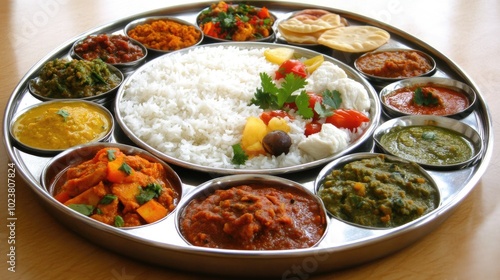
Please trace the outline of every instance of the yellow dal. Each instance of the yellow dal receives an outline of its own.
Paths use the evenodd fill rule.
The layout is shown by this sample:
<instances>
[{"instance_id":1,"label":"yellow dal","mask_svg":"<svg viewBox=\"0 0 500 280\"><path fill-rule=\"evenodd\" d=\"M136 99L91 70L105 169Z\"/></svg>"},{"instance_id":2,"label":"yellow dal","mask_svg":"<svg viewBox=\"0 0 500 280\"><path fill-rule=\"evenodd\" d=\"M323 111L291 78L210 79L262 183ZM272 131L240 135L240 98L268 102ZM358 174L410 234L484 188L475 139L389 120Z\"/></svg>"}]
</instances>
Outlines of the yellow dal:
<instances>
[{"instance_id":1,"label":"yellow dal","mask_svg":"<svg viewBox=\"0 0 500 280\"><path fill-rule=\"evenodd\" d=\"M111 122L108 115L100 108L81 102L70 103L66 102L55 102L34 108L21 115L16 121L13 127L13 133L17 140L26 145L34 148L55 150L64 149L77 145L91 142L103 137L110 130ZM61 112L68 113L65 118Z\"/></svg>"}]
</instances>

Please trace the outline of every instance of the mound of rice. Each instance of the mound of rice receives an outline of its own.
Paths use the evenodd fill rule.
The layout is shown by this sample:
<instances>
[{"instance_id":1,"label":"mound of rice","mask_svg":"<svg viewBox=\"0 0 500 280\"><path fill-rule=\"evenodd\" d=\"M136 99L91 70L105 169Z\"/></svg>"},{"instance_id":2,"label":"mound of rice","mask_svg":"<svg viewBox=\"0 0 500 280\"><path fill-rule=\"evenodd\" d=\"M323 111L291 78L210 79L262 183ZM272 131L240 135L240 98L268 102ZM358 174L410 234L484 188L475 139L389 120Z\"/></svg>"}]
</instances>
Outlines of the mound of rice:
<instances>
[{"instance_id":1,"label":"mound of rice","mask_svg":"<svg viewBox=\"0 0 500 280\"><path fill-rule=\"evenodd\" d=\"M304 132L305 121L299 117L289 124L291 128L290 134L293 144L288 154L277 157L261 156L248 160L244 166L235 166L230 162L233 156L232 145L240 142L243 129L248 117L261 115L262 109L248 103L261 83L259 73L266 72L272 77L278 66L267 61L263 55L264 49L254 48L241 48L234 46L197 47L186 53L175 53L158 58L134 74L123 90L123 94L117 107L124 123L134 135L158 151L179 160L207 167L231 169L236 168L261 169L287 167L313 161L313 158L299 149L297 144L305 139ZM341 74L337 74L338 78L344 78Z\"/></svg>"}]
</instances>

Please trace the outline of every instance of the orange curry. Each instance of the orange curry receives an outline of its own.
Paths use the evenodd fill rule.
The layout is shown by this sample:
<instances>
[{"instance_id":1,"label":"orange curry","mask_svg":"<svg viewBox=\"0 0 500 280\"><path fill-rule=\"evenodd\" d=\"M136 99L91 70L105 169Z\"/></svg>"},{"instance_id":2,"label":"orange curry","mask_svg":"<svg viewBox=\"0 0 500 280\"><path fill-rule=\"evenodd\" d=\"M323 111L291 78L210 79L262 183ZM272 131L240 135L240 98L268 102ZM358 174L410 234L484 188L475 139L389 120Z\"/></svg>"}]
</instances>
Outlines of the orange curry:
<instances>
[{"instance_id":1,"label":"orange curry","mask_svg":"<svg viewBox=\"0 0 500 280\"><path fill-rule=\"evenodd\" d=\"M321 211L320 204L299 190L291 188L276 188L259 185L243 185L224 190L218 190L207 198L193 200L186 208L180 224L181 231L186 240L196 246L216 248L250 250L273 250L303 248L311 247L320 240L326 229L326 218Z\"/></svg>"},{"instance_id":2,"label":"orange curry","mask_svg":"<svg viewBox=\"0 0 500 280\"><path fill-rule=\"evenodd\" d=\"M449 88L438 86L428 85L422 86L405 87L398 89L384 96L383 101L386 105L406 114L419 115L431 115L444 116L456 114L465 110L470 104L469 100L465 94ZM435 104L422 105L416 102L415 96L418 89L426 95L435 99L436 100Z\"/></svg>"},{"instance_id":3,"label":"orange curry","mask_svg":"<svg viewBox=\"0 0 500 280\"><path fill-rule=\"evenodd\" d=\"M91 159L80 164L67 169L65 181L55 192L55 197L58 201L75 210L94 219L113 226L122 227L138 226L158 221L175 209L178 195L166 178L166 171L160 163L151 162L139 156L126 155L117 148L103 148Z\"/></svg>"},{"instance_id":4,"label":"orange curry","mask_svg":"<svg viewBox=\"0 0 500 280\"><path fill-rule=\"evenodd\" d=\"M128 31L128 36L136 40L150 48L166 51L178 50L195 45L201 39L201 32L193 26L189 26L172 20L164 20L160 19L151 22L139 25Z\"/></svg>"},{"instance_id":5,"label":"orange curry","mask_svg":"<svg viewBox=\"0 0 500 280\"><path fill-rule=\"evenodd\" d=\"M377 52L368 54L361 57L356 61L356 67L365 74L379 77L392 78L404 78L420 76L428 72L432 69L432 66L427 59L417 52L413 51L385 51L383 52Z\"/></svg>"}]
</instances>

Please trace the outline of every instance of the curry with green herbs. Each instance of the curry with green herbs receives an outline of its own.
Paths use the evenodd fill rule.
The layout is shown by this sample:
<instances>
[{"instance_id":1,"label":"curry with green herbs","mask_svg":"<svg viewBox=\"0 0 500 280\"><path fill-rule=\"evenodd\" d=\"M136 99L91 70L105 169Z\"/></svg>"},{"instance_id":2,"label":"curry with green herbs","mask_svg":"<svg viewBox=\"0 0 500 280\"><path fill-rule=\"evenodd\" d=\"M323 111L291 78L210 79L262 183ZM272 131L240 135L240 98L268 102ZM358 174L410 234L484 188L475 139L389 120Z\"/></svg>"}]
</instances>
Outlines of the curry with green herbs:
<instances>
[{"instance_id":1,"label":"curry with green herbs","mask_svg":"<svg viewBox=\"0 0 500 280\"><path fill-rule=\"evenodd\" d=\"M404 127L398 126L393 128L381 137L380 144L391 153L406 159L420 163L432 165L446 165L462 163L468 160L473 156L474 152L471 142L460 134L452 130L440 127L428 125L422 126L412 126Z\"/></svg>"},{"instance_id":2,"label":"curry with green herbs","mask_svg":"<svg viewBox=\"0 0 500 280\"><path fill-rule=\"evenodd\" d=\"M47 62L42 68L38 78L31 81L31 89L36 94L44 97L53 98L84 98L99 95L107 92L113 89L119 85L121 81L121 77L110 71L109 66L100 59L95 59L91 61L83 60L76 60L56 59Z\"/></svg>"},{"instance_id":3,"label":"curry with green herbs","mask_svg":"<svg viewBox=\"0 0 500 280\"><path fill-rule=\"evenodd\" d=\"M97 152L93 158L74 166L69 167L56 186L54 195L55 199L72 209L82 214L109 225L117 227L128 227L144 225L158 221L173 211L179 199L179 195L167 179L166 170L160 163L150 161L138 155L129 155L117 148L103 148Z\"/></svg>"},{"instance_id":4,"label":"curry with green herbs","mask_svg":"<svg viewBox=\"0 0 500 280\"><path fill-rule=\"evenodd\" d=\"M358 160L348 163L342 167L331 171L322 181L318 194L323 201L327 210L334 216L345 221L363 226L370 227L388 228L400 226L418 218L438 207L439 201L439 192L422 173L417 164L409 162L407 163L390 161L384 154L375 157Z\"/></svg>"}]
</instances>

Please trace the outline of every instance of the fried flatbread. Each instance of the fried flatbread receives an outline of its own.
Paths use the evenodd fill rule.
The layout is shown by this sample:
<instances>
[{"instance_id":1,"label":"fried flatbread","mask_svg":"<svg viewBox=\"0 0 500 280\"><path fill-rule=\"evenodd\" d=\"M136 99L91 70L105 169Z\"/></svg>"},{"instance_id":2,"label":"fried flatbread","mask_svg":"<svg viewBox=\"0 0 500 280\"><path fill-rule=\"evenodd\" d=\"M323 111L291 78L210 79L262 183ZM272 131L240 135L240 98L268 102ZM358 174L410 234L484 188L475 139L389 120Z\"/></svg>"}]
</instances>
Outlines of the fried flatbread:
<instances>
[{"instance_id":1,"label":"fried flatbread","mask_svg":"<svg viewBox=\"0 0 500 280\"><path fill-rule=\"evenodd\" d=\"M380 28L372 26L349 26L347 27L341 27L328 30L322 33L318 39L318 43L336 50L355 53L371 51L385 44L390 38L390 34L386 31Z\"/></svg>"},{"instance_id":2,"label":"fried flatbread","mask_svg":"<svg viewBox=\"0 0 500 280\"><path fill-rule=\"evenodd\" d=\"M343 22L338 14L329 13L317 18L306 14L295 16L291 18L281 22L277 25L282 29L287 30L291 32L298 33L304 33L309 34L330 29L339 27L344 26Z\"/></svg>"}]
</instances>

